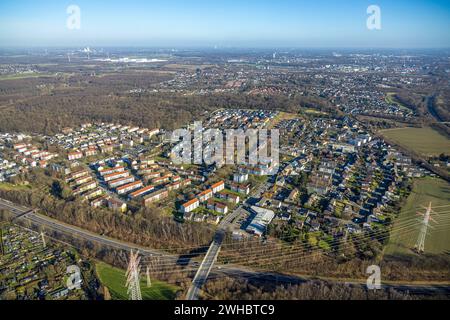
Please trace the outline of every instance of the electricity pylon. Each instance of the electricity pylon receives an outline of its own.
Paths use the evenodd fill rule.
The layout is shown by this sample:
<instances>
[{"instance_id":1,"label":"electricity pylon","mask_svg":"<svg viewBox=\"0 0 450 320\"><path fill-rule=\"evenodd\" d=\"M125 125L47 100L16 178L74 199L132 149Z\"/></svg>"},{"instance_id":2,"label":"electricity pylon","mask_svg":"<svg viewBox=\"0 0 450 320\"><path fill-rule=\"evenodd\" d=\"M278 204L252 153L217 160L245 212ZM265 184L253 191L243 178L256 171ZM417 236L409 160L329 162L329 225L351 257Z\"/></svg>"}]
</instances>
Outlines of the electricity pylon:
<instances>
[{"instance_id":1,"label":"electricity pylon","mask_svg":"<svg viewBox=\"0 0 450 320\"><path fill-rule=\"evenodd\" d=\"M45 234L42 230L40 236L41 234L41 237L43 245L44 250L46 247Z\"/></svg>"},{"instance_id":2,"label":"electricity pylon","mask_svg":"<svg viewBox=\"0 0 450 320\"><path fill-rule=\"evenodd\" d=\"M142 300L142 297L140 287L140 264L139 266L140 261L139 252L133 253L132 249L131 252L128 267L126 274L127 279L126 284L128 288L127 292L130 300Z\"/></svg>"},{"instance_id":3,"label":"electricity pylon","mask_svg":"<svg viewBox=\"0 0 450 320\"><path fill-rule=\"evenodd\" d=\"M3 243L3 223L0 223L0 254L3 255L5 254L5 251Z\"/></svg>"},{"instance_id":4,"label":"electricity pylon","mask_svg":"<svg viewBox=\"0 0 450 320\"><path fill-rule=\"evenodd\" d=\"M430 202L425 214L418 213L418 215L420 215L424 217L423 219L421 228L418 239L416 243L415 248L419 254L425 252L425 242L429 226L430 220L434 221L434 219L430 216L433 212L432 207L432 203Z\"/></svg>"},{"instance_id":5,"label":"electricity pylon","mask_svg":"<svg viewBox=\"0 0 450 320\"><path fill-rule=\"evenodd\" d=\"M150 288L151 287L151 283L150 272L149 268L147 265L146 272L147 284L147 288Z\"/></svg>"}]
</instances>

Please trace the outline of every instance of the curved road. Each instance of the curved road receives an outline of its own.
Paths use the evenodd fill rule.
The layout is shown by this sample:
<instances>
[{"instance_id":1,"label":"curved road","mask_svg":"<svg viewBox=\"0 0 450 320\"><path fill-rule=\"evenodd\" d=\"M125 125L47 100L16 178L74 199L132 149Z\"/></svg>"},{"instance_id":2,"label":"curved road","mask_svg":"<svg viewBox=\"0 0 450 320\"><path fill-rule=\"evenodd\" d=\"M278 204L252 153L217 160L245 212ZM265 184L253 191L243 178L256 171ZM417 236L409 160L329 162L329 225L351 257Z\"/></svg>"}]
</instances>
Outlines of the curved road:
<instances>
[{"instance_id":1,"label":"curved road","mask_svg":"<svg viewBox=\"0 0 450 320\"><path fill-rule=\"evenodd\" d=\"M14 204L6 200L0 199L0 209L7 209L15 215L15 218L26 218L38 225L43 226L75 236L80 238L107 246L124 250L139 250L144 256L161 257L176 264L184 263L189 267L199 267L200 264L188 258L184 258L169 254L113 239L84 230L58 221L36 213L28 208L23 206ZM202 272L208 270L216 277L227 276L249 279L262 282L274 282L294 284L299 284L308 281L326 281L324 280L314 280L307 277L304 278L297 276L279 274L272 272L263 272L245 268L238 266L222 266L214 267L212 262L209 266L207 262L199 271L203 270L200 275L199 279L204 279L206 282L207 276ZM382 288L393 288L399 291L407 291L432 295L439 294L450 295L450 284L434 285L429 285L385 284ZM199 290L201 281L194 285L195 289L189 297L194 299L198 297ZM222 226L228 225L240 213L236 213L225 220ZM365 286L363 282L356 281L348 284ZM213 256L216 254L213 249L209 256ZM221 237L216 238L213 244ZM205 259L214 262L214 260ZM220 246L216 249L219 250Z\"/></svg>"}]
</instances>

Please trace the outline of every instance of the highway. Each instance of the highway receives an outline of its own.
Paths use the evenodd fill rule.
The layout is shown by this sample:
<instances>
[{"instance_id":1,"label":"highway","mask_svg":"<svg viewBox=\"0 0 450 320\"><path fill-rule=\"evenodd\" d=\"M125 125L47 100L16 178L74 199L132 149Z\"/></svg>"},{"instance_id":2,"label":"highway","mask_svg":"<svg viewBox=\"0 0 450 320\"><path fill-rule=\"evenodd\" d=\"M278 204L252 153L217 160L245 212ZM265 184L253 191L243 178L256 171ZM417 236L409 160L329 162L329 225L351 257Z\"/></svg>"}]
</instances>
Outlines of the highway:
<instances>
[{"instance_id":1,"label":"highway","mask_svg":"<svg viewBox=\"0 0 450 320\"><path fill-rule=\"evenodd\" d=\"M155 250L153 250L132 244L127 243L90 232L80 228L66 224L48 217L38 214L26 207L12 203L6 200L0 199L0 209L7 209L15 215L15 218L25 218L37 225L45 227L59 232L68 234L74 237L119 249L126 250L139 250L140 253L146 256L159 257L163 257L167 260L173 260L174 264L178 261L179 264L180 262L177 256L171 255Z\"/></svg>"},{"instance_id":2,"label":"highway","mask_svg":"<svg viewBox=\"0 0 450 320\"><path fill-rule=\"evenodd\" d=\"M203 285L210 274L214 277L222 277L227 276L263 282L274 282L290 284L299 284L306 281L319 281L340 282L335 279L315 280L307 276L303 277L295 275L288 275L262 271L257 271L240 266L220 266L214 267L214 263L220 250L220 244L223 239L224 231L242 212L243 208L240 207L223 220L218 232L200 268L196 275L197 279L193 281L193 285L190 289L187 298L194 299L198 299L198 292ZM42 226L86 240L107 246L128 251L133 250L138 250L143 256L152 257L163 257L166 263L172 261L176 265L177 263L182 265L186 264L186 268L195 268L199 267L199 263L188 258L184 258L166 253L113 239L84 230L58 221L39 214L29 208L20 205L14 204L6 200L0 199L0 209L6 209L11 212L19 219L28 219L37 225ZM415 284L394 283L390 284L383 284L382 288L392 288L404 292L408 291L412 293L422 293L431 295L440 294L450 295L450 285L446 283L429 285L425 284ZM354 281L349 284L364 286L365 284L360 281Z\"/></svg>"}]
</instances>

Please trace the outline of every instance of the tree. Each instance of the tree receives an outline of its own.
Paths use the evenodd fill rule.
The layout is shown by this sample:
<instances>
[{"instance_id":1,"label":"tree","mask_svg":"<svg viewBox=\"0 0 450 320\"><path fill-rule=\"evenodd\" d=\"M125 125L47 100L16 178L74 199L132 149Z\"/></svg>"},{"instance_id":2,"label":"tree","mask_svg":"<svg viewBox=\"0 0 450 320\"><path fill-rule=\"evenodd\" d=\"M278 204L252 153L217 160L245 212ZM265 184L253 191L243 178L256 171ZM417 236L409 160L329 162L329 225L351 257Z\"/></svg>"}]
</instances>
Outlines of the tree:
<instances>
[{"instance_id":1,"label":"tree","mask_svg":"<svg viewBox=\"0 0 450 320\"><path fill-rule=\"evenodd\" d=\"M8 223L12 222L14 215L9 211L4 209L0 209L0 221L2 221Z\"/></svg>"}]
</instances>

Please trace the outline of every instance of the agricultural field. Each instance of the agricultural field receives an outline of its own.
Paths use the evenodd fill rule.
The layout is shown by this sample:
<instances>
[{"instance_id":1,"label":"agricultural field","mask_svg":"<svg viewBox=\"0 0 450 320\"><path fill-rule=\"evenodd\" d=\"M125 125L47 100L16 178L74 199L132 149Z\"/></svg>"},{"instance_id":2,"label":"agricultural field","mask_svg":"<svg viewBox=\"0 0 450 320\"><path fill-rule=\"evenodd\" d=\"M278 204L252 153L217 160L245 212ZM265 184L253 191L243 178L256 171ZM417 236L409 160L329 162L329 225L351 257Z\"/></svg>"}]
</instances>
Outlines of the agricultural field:
<instances>
[{"instance_id":1,"label":"agricultural field","mask_svg":"<svg viewBox=\"0 0 450 320\"><path fill-rule=\"evenodd\" d=\"M103 285L108 288L109 291L113 300L128 300L127 288L125 287L126 279L124 270L116 268L101 262L96 263L96 270L98 277ZM141 291L143 300L171 300L175 299L176 293L179 289L178 287L163 282L157 281L152 279L152 284L150 288L147 288L146 278L145 280L143 276L141 279Z\"/></svg>"},{"instance_id":2,"label":"agricultural field","mask_svg":"<svg viewBox=\"0 0 450 320\"><path fill-rule=\"evenodd\" d=\"M412 253L419 234L420 223L405 224L404 220L413 221L417 217L418 222L421 217L416 215L418 212L423 213L426 211L421 206L427 207L431 201L436 213L433 217L436 222L431 222L431 227L426 239L425 248L426 253L438 254L450 251L450 226L449 222L450 214L450 184L443 180L434 178L424 178L422 179L416 179L413 183L413 188L412 192L404 205L391 234L390 241L385 250L385 255L390 255Z\"/></svg>"},{"instance_id":3,"label":"agricultural field","mask_svg":"<svg viewBox=\"0 0 450 320\"><path fill-rule=\"evenodd\" d=\"M405 148L409 149L424 156L437 156L450 150L450 139L442 135L438 132L429 127L421 128L413 128L410 127L406 128L402 128L385 130L381 131L382 135Z\"/></svg>"}]
</instances>

